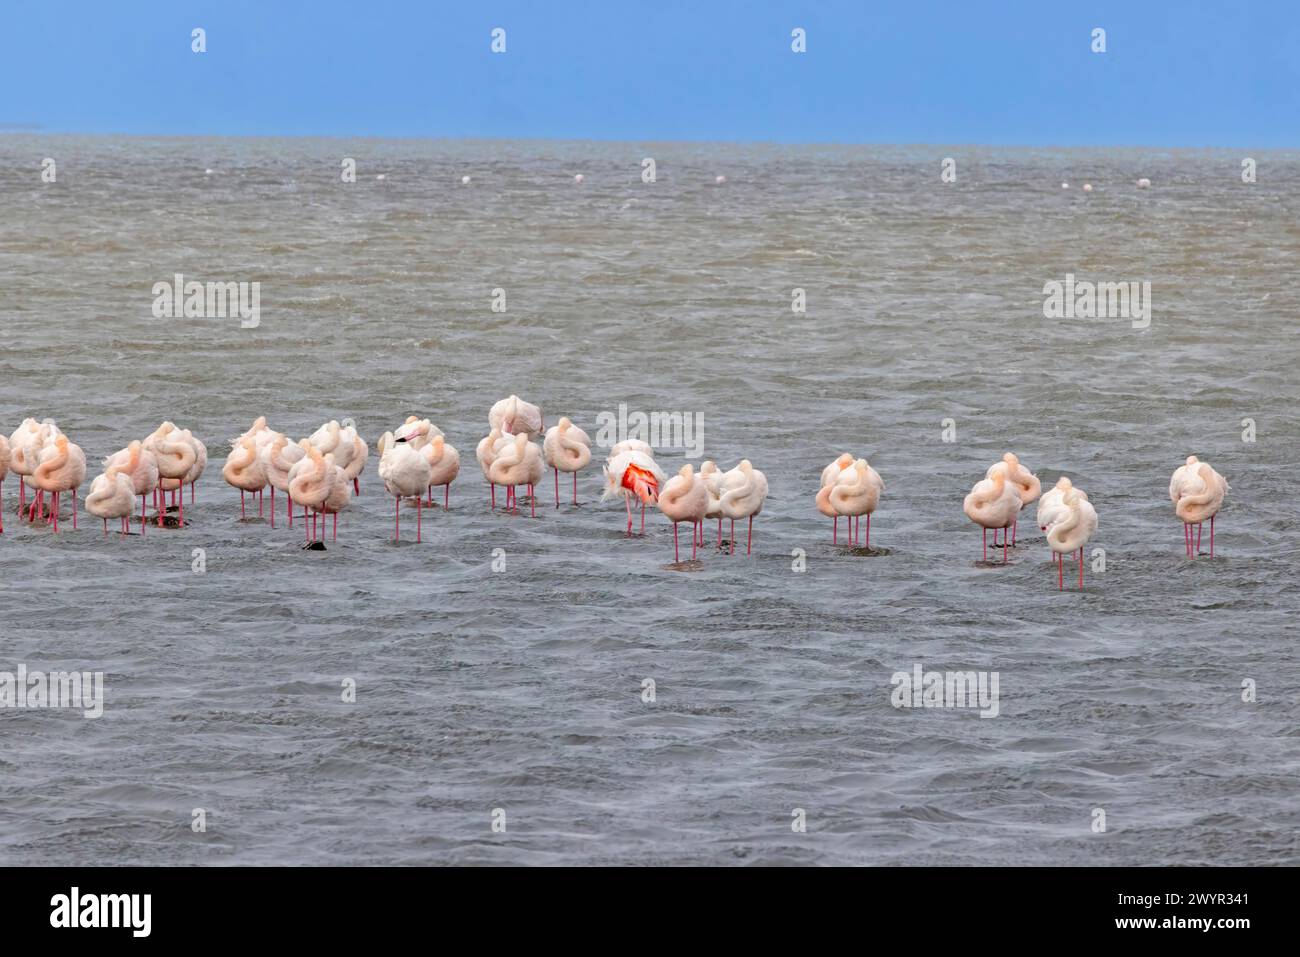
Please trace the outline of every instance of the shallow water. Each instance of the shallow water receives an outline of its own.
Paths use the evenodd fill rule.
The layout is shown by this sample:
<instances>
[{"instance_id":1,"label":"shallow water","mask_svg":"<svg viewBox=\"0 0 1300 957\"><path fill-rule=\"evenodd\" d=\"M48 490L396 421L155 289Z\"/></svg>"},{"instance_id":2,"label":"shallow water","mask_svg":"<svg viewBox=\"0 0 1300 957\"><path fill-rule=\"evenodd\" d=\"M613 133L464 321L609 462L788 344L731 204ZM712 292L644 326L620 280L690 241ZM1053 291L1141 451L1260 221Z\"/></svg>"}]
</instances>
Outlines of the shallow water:
<instances>
[{"instance_id":1,"label":"shallow water","mask_svg":"<svg viewBox=\"0 0 1300 957\"><path fill-rule=\"evenodd\" d=\"M0 136L0 426L7 435L27 415L54 418L95 462L170 417L207 441L212 458L183 530L104 538L93 519L55 536L16 519L16 481L6 480L0 555L0 668L104 670L108 703L98 721L67 710L0 710L0 836L14 863L1244 863L1298 863L1296 553L1297 344L1300 154L1258 152L1259 183L1242 185L1237 153L631 144L131 139ZM597 413L627 407L702 415L705 454L727 467L748 456L772 486L749 556L706 549L698 563L672 569L672 527L652 514L645 539L623 537L623 506L599 502L598 468L580 477L581 507L554 508L545 482L536 519L492 513L472 455L492 401L513 391L595 432ZM465 460L447 512L425 512L422 544L392 542L392 506L371 463L326 552L302 551L300 530L239 521L239 498L220 478L228 441L259 414L297 438L330 418L351 418L370 441L413 411L434 418ZM1009 448L1048 484L1068 473L1097 506L1105 568L1063 593L1032 518L1006 567L980 562L980 534L961 512L962 495ZM838 547L812 503L822 466L844 450L867 456L888 486L872 525L873 556ZM1170 472L1195 452L1231 481L1211 560L1186 561L1166 490ZM1044 319L1043 283L1070 273L1097 281L1151 281L1152 323ZM153 319L151 286L179 272L198 280L262 282L261 325L247 330L236 319ZM924 668L999 672L1000 713L891 707L892 674ZM940 184L941 157L957 158L958 182ZM357 183L339 182L343 156L358 159ZM657 183L640 182L641 157L657 159ZM43 156L57 159L57 183L40 183ZM807 290L807 315L791 313L792 288ZM491 312L492 289L505 289L508 313ZM190 830L192 809L206 809L207 833ZM807 812L807 834L791 831L794 808ZM206 550L206 573L191 572L194 548Z\"/></svg>"}]
</instances>

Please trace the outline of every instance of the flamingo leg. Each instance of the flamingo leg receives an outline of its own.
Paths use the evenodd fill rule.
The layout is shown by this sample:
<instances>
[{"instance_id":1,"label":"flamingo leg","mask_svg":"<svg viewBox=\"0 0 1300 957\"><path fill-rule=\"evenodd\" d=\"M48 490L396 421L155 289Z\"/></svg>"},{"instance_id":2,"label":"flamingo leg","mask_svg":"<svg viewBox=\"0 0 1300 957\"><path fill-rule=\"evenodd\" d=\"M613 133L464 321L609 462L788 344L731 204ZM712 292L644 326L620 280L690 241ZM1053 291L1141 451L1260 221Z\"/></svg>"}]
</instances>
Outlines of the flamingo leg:
<instances>
[{"instance_id":1,"label":"flamingo leg","mask_svg":"<svg viewBox=\"0 0 1300 957\"><path fill-rule=\"evenodd\" d=\"M630 537L632 530L632 517L630 507L630 496L625 496L625 504L627 515L627 522L626 535Z\"/></svg>"},{"instance_id":2,"label":"flamingo leg","mask_svg":"<svg viewBox=\"0 0 1300 957\"><path fill-rule=\"evenodd\" d=\"M417 496L417 543L421 543L422 511L422 498Z\"/></svg>"},{"instance_id":3,"label":"flamingo leg","mask_svg":"<svg viewBox=\"0 0 1300 957\"><path fill-rule=\"evenodd\" d=\"M753 516L751 515L749 518L747 546L747 555L752 553L752 538Z\"/></svg>"},{"instance_id":4,"label":"flamingo leg","mask_svg":"<svg viewBox=\"0 0 1300 957\"><path fill-rule=\"evenodd\" d=\"M717 546L719 550L721 546L721 528L722 518L718 516L718 525Z\"/></svg>"},{"instance_id":5,"label":"flamingo leg","mask_svg":"<svg viewBox=\"0 0 1300 957\"><path fill-rule=\"evenodd\" d=\"M578 504L577 495L577 473L574 471L572 478L572 504L576 505Z\"/></svg>"},{"instance_id":6,"label":"flamingo leg","mask_svg":"<svg viewBox=\"0 0 1300 957\"><path fill-rule=\"evenodd\" d=\"M444 511L449 510L449 483L444 483Z\"/></svg>"},{"instance_id":7,"label":"flamingo leg","mask_svg":"<svg viewBox=\"0 0 1300 957\"><path fill-rule=\"evenodd\" d=\"M1197 523L1196 538L1196 544L1195 548L1197 557L1200 553L1201 543L1201 532L1203 523Z\"/></svg>"},{"instance_id":8,"label":"flamingo leg","mask_svg":"<svg viewBox=\"0 0 1300 957\"><path fill-rule=\"evenodd\" d=\"M987 561L987 528L984 528L982 535L982 561Z\"/></svg>"},{"instance_id":9,"label":"flamingo leg","mask_svg":"<svg viewBox=\"0 0 1300 957\"><path fill-rule=\"evenodd\" d=\"M275 527L275 515L276 511L275 502L275 493L276 489L273 485L271 488L271 526L273 530Z\"/></svg>"},{"instance_id":10,"label":"flamingo leg","mask_svg":"<svg viewBox=\"0 0 1300 957\"><path fill-rule=\"evenodd\" d=\"M241 488L241 520L246 520L246 508L245 491Z\"/></svg>"},{"instance_id":11,"label":"flamingo leg","mask_svg":"<svg viewBox=\"0 0 1300 957\"><path fill-rule=\"evenodd\" d=\"M1214 554L1214 530L1215 516L1212 514L1210 524L1211 524L1210 535L1210 557L1213 558Z\"/></svg>"},{"instance_id":12,"label":"flamingo leg","mask_svg":"<svg viewBox=\"0 0 1300 957\"><path fill-rule=\"evenodd\" d=\"M353 478L354 491L354 495L359 495L359 476Z\"/></svg>"},{"instance_id":13,"label":"flamingo leg","mask_svg":"<svg viewBox=\"0 0 1300 957\"><path fill-rule=\"evenodd\" d=\"M1058 591L1063 589L1063 555L1056 553L1056 561L1058 565Z\"/></svg>"},{"instance_id":14,"label":"flamingo leg","mask_svg":"<svg viewBox=\"0 0 1300 957\"><path fill-rule=\"evenodd\" d=\"M865 547L870 550L870 533L871 515L872 514L868 513L867 518L867 526Z\"/></svg>"},{"instance_id":15,"label":"flamingo leg","mask_svg":"<svg viewBox=\"0 0 1300 957\"><path fill-rule=\"evenodd\" d=\"M641 535L644 536L645 532L645 503L643 500L642 504L641 515Z\"/></svg>"},{"instance_id":16,"label":"flamingo leg","mask_svg":"<svg viewBox=\"0 0 1300 957\"><path fill-rule=\"evenodd\" d=\"M730 529L729 536L731 547L731 554L735 554L735 542L734 519L730 519Z\"/></svg>"},{"instance_id":17,"label":"flamingo leg","mask_svg":"<svg viewBox=\"0 0 1300 957\"><path fill-rule=\"evenodd\" d=\"M692 561L694 561L696 557L697 536L701 528L702 522L694 522L692 525Z\"/></svg>"},{"instance_id":18,"label":"flamingo leg","mask_svg":"<svg viewBox=\"0 0 1300 957\"><path fill-rule=\"evenodd\" d=\"M536 518L536 497L534 485L530 482L528 485L528 491L530 502L531 517Z\"/></svg>"},{"instance_id":19,"label":"flamingo leg","mask_svg":"<svg viewBox=\"0 0 1300 957\"><path fill-rule=\"evenodd\" d=\"M680 562L678 546L678 523L674 520L673 525L674 545L675 555L674 562L675 564Z\"/></svg>"},{"instance_id":20,"label":"flamingo leg","mask_svg":"<svg viewBox=\"0 0 1300 957\"><path fill-rule=\"evenodd\" d=\"M20 484L20 503L19 507L20 511L25 507L25 493L26 489L25 484L25 477L21 475L19 480Z\"/></svg>"},{"instance_id":21,"label":"flamingo leg","mask_svg":"<svg viewBox=\"0 0 1300 957\"><path fill-rule=\"evenodd\" d=\"M1080 556L1079 559L1079 587L1082 591L1084 580L1084 567L1083 548L1081 547L1079 551Z\"/></svg>"},{"instance_id":22,"label":"flamingo leg","mask_svg":"<svg viewBox=\"0 0 1300 957\"><path fill-rule=\"evenodd\" d=\"M400 496L395 496L395 541L400 541Z\"/></svg>"},{"instance_id":23,"label":"flamingo leg","mask_svg":"<svg viewBox=\"0 0 1300 957\"><path fill-rule=\"evenodd\" d=\"M1003 532L1003 542L1002 542L1004 550L1004 564L1008 563L1007 562L1007 539L1006 530L1004 527Z\"/></svg>"},{"instance_id":24,"label":"flamingo leg","mask_svg":"<svg viewBox=\"0 0 1300 957\"><path fill-rule=\"evenodd\" d=\"M77 528L77 520L78 518L77 513L78 509L77 502L77 488L72 488L72 515L74 532Z\"/></svg>"},{"instance_id":25,"label":"flamingo leg","mask_svg":"<svg viewBox=\"0 0 1300 957\"><path fill-rule=\"evenodd\" d=\"M833 520L833 544L838 545L838 516L835 516Z\"/></svg>"},{"instance_id":26,"label":"flamingo leg","mask_svg":"<svg viewBox=\"0 0 1300 957\"><path fill-rule=\"evenodd\" d=\"M555 486L555 506L558 510L559 504L559 495L558 472L558 468L554 468Z\"/></svg>"},{"instance_id":27,"label":"flamingo leg","mask_svg":"<svg viewBox=\"0 0 1300 957\"><path fill-rule=\"evenodd\" d=\"M56 535L58 531L59 501L60 493L56 491L52 493L52 504L53 510L52 514L53 520L53 529Z\"/></svg>"}]
</instances>

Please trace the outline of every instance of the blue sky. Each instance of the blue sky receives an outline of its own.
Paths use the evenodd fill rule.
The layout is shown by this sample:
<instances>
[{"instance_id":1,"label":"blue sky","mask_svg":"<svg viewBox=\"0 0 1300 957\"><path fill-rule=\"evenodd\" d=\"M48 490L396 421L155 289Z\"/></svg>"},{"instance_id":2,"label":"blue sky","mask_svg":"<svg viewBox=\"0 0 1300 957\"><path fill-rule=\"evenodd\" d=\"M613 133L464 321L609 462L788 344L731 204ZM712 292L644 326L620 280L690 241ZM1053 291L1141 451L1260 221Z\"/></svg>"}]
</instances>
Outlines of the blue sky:
<instances>
[{"instance_id":1,"label":"blue sky","mask_svg":"<svg viewBox=\"0 0 1300 957\"><path fill-rule=\"evenodd\" d=\"M73 0L59 4L4 0L0 8L0 128L29 125L52 131L148 134L544 138L820 142L1293 147L1300 145L1300 21L1291 2L1065 2L1061 0L876 0L787 2L710 0L471 2L340 2L336 0ZM191 28L206 28L208 52L191 53ZM1090 51L1092 28L1106 29L1107 53ZM490 52L492 28L506 29L506 53ZM807 53L792 53L790 31L807 30Z\"/></svg>"}]
</instances>

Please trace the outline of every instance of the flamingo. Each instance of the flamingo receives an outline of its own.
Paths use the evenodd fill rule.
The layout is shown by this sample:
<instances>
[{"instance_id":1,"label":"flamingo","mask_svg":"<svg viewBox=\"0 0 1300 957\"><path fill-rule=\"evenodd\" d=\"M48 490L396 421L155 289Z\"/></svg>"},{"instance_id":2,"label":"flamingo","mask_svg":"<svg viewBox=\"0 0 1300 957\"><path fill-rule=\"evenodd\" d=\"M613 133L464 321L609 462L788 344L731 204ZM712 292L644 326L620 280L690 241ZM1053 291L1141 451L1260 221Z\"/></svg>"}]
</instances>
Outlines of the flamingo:
<instances>
[{"instance_id":1,"label":"flamingo","mask_svg":"<svg viewBox=\"0 0 1300 957\"><path fill-rule=\"evenodd\" d=\"M498 428L504 433L514 434L522 432L527 434L530 440L544 430L544 417L540 407L527 402L513 394L497 402L489 410L489 427Z\"/></svg>"},{"instance_id":2,"label":"flamingo","mask_svg":"<svg viewBox=\"0 0 1300 957\"><path fill-rule=\"evenodd\" d=\"M156 491L159 481L159 472L156 458L153 453L145 449L141 441L131 441L127 448L118 451L104 460L105 469L115 469L128 475L132 483L133 493L141 498L141 532L143 536L147 520L146 496Z\"/></svg>"},{"instance_id":3,"label":"flamingo","mask_svg":"<svg viewBox=\"0 0 1300 957\"><path fill-rule=\"evenodd\" d=\"M489 479L494 485L499 484L507 487L507 511L512 509L517 512L517 485L527 485L533 518L536 514L535 484L541 477L544 470L540 448L530 440L529 433L521 432L513 435L513 441L502 446L489 469Z\"/></svg>"},{"instance_id":4,"label":"flamingo","mask_svg":"<svg viewBox=\"0 0 1300 957\"><path fill-rule=\"evenodd\" d=\"M369 456L369 447L352 425L344 427L342 439L351 441L353 446L353 454L351 460L344 468L346 476L351 481L355 495L360 494L359 485L359 475L363 472Z\"/></svg>"},{"instance_id":5,"label":"flamingo","mask_svg":"<svg viewBox=\"0 0 1300 957\"><path fill-rule=\"evenodd\" d=\"M323 511L331 490L331 483L335 481L333 461L328 461L308 439L303 439L298 443L304 454L289 470L289 494L292 500L302 506L304 530L308 547L316 543L318 516L320 520L319 530L322 540L324 530ZM315 513L308 524L308 511Z\"/></svg>"},{"instance_id":6,"label":"flamingo","mask_svg":"<svg viewBox=\"0 0 1300 957\"><path fill-rule=\"evenodd\" d=\"M400 507L402 498L415 498L417 510L417 543L421 541L421 524L423 495L430 484L432 469L423 454L405 440L394 440L391 445L386 445L378 467L379 476L389 493L395 496L396 505L395 518L395 541L400 541Z\"/></svg>"},{"instance_id":7,"label":"flamingo","mask_svg":"<svg viewBox=\"0 0 1300 957\"><path fill-rule=\"evenodd\" d=\"M1175 507L1175 513L1184 523L1187 556L1193 559L1199 555L1202 523L1208 518L1211 524L1210 535L1210 557L1214 556L1214 530L1215 518L1230 487L1225 479L1206 462L1202 462L1192 454L1172 475L1169 490L1170 497ZM1195 537L1192 532L1192 525L1196 526Z\"/></svg>"},{"instance_id":8,"label":"flamingo","mask_svg":"<svg viewBox=\"0 0 1300 957\"><path fill-rule=\"evenodd\" d=\"M121 523L121 534L126 534L128 521L134 510L135 489L131 476L123 471L119 471L117 466L110 465L105 472L96 477L85 500L86 510L91 514L102 519L104 524L104 534L107 535L109 518L119 518Z\"/></svg>"},{"instance_id":9,"label":"flamingo","mask_svg":"<svg viewBox=\"0 0 1300 957\"><path fill-rule=\"evenodd\" d=\"M41 492L50 492L52 496L52 508L51 515L54 533L58 532L59 500L62 493L72 491L72 505L73 529L77 529L77 489L84 482L87 466L84 453L80 447L70 442L66 435L61 434L41 449L37 466L32 474L33 482Z\"/></svg>"},{"instance_id":10,"label":"flamingo","mask_svg":"<svg viewBox=\"0 0 1300 957\"><path fill-rule=\"evenodd\" d=\"M819 491L816 500L816 506L822 514L833 518L833 543L837 544L838 536L838 520L839 514L829 502L829 493L823 494L827 487L833 485L842 471L851 467L856 457L849 453L843 453L822 470Z\"/></svg>"},{"instance_id":11,"label":"flamingo","mask_svg":"<svg viewBox=\"0 0 1300 957\"><path fill-rule=\"evenodd\" d=\"M1042 495L1038 500L1037 521L1041 531L1045 531L1050 524L1056 520L1057 512L1063 508L1063 499L1065 494L1074 487L1072 481L1067 477L1062 476L1054 487ZM1089 497L1079 488L1079 495L1085 500Z\"/></svg>"},{"instance_id":12,"label":"flamingo","mask_svg":"<svg viewBox=\"0 0 1300 957\"><path fill-rule=\"evenodd\" d=\"M997 529L1003 529L1004 565L1007 561L1007 537L1005 532L1016 519L1022 506L1020 495L1010 480L1008 467L1005 462L999 462L989 469L989 477L976 483L962 503L965 514L984 529L982 559L987 560L987 532L989 528L995 529L995 546Z\"/></svg>"},{"instance_id":13,"label":"flamingo","mask_svg":"<svg viewBox=\"0 0 1300 957\"><path fill-rule=\"evenodd\" d=\"M543 453L546 464L551 466L555 474L555 505L559 508L559 470L573 474L573 504L577 505L577 473L589 464L591 458L590 439L586 432L573 424L569 418L561 417L558 424L547 431L543 445Z\"/></svg>"},{"instance_id":14,"label":"flamingo","mask_svg":"<svg viewBox=\"0 0 1300 957\"><path fill-rule=\"evenodd\" d=\"M1048 528L1047 541L1055 556L1058 566L1058 590L1063 589L1063 563L1066 554L1078 553L1079 575L1079 589L1083 588L1084 572L1084 546L1096 531L1098 520L1095 509L1078 489L1072 488L1064 492L1060 506L1053 516Z\"/></svg>"},{"instance_id":15,"label":"flamingo","mask_svg":"<svg viewBox=\"0 0 1300 957\"><path fill-rule=\"evenodd\" d=\"M721 548L721 532L722 514L720 502L721 493L718 484L722 474L713 460L707 460L702 463L699 474L700 481L705 485L709 498L709 502L705 518L716 518L718 522L718 548ZM703 546L703 527L701 522L699 534L699 544Z\"/></svg>"},{"instance_id":16,"label":"flamingo","mask_svg":"<svg viewBox=\"0 0 1300 957\"><path fill-rule=\"evenodd\" d=\"M678 474L667 482L658 496L657 507L673 522L675 564L679 562L678 523L689 521L692 525L692 561L696 554L697 534L709 508L709 493L704 483L694 472L693 466L688 463L681 468Z\"/></svg>"},{"instance_id":17,"label":"flamingo","mask_svg":"<svg viewBox=\"0 0 1300 957\"><path fill-rule=\"evenodd\" d=\"M306 453L301 445L293 442L282 433L276 433L273 440L261 446L259 454L266 476L267 482L272 487L271 518L271 527L275 528L275 490L281 491L286 497L289 526L292 527L293 513L293 500L289 493L289 474L293 466L305 457Z\"/></svg>"},{"instance_id":18,"label":"flamingo","mask_svg":"<svg viewBox=\"0 0 1300 957\"><path fill-rule=\"evenodd\" d=\"M734 468L723 474L719 480L720 506L723 516L731 519L732 554L735 550L734 526L736 519L749 519L747 554L752 552L752 529L754 516L760 513L768 491L768 484L764 473L754 468L748 459L744 459Z\"/></svg>"},{"instance_id":19,"label":"flamingo","mask_svg":"<svg viewBox=\"0 0 1300 957\"><path fill-rule=\"evenodd\" d=\"M865 547L870 549L870 528L871 516L878 506L880 496L885 487L882 479L865 459L857 459L851 466L840 470L829 484L823 487L817 497L818 510L825 514L844 515L848 520L850 545L856 545L858 540L857 527L863 514L867 516L867 529Z\"/></svg>"},{"instance_id":20,"label":"flamingo","mask_svg":"<svg viewBox=\"0 0 1300 957\"><path fill-rule=\"evenodd\" d=\"M433 437L431 441L420 450L430 465L429 504L432 505L432 487L441 485L444 489L444 510L449 509L449 485L459 475L460 459L458 451L452 446L447 444L444 435L440 434Z\"/></svg>"},{"instance_id":21,"label":"flamingo","mask_svg":"<svg viewBox=\"0 0 1300 957\"><path fill-rule=\"evenodd\" d=\"M264 461L259 455L255 439L246 435L234 446L223 467L222 474L226 482L241 491L241 519L246 519L246 511L245 492L250 492L259 496L259 518L261 514L260 497L268 482L268 474Z\"/></svg>"},{"instance_id":22,"label":"flamingo","mask_svg":"<svg viewBox=\"0 0 1300 957\"><path fill-rule=\"evenodd\" d=\"M487 436L479 442L476 448L476 457L479 463L486 482L490 484L490 507L495 509L495 485L491 478L491 467L501 448L512 441L512 436L503 435L499 427L493 427Z\"/></svg>"},{"instance_id":23,"label":"flamingo","mask_svg":"<svg viewBox=\"0 0 1300 957\"><path fill-rule=\"evenodd\" d=\"M318 510L321 516L321 539L324 534L324 516L333 515L332 540L337 540L338 513L349 505L352 497L352 483L345 469L337 464L333 453L323 456L327 481L326 494ZM356 448L349 440L345 445L352 452Z\"/></svg>"},{"instance_id":24,"label":"flamingo","mask_svg":"<svg viewBox=\"0 0 1300 957\"><path fill-rule=\"evenodd\" d=\"M154 454L158 466L160 478L155 497L159 526L164 525L163 512L166 506L166 492L179 490L198 459L198 449L192 440L192 436L188 437L170 421L165 421L156 431L144 440L143 446ZM177 522L183 526L183 495L180 500Z\"/></svg>"},{"instance_id":25,"label":"flamingo","mask_svg":"<svg viewBox=\"0 0 1300 957\"><path fill-rule=\"evenodd\" d=\"M10 469L19 476L20 490L19 512L26 508L26 487L39 462L40 452L47 442L61 433L52 422L39 423L29 416L9 438L10 454ZM43 493L37 494L34 489L33 506L27 518L33 521L43 507Z\"/></svg>"},{"instance_id":26,"label":"flamingo","mask_svg":"<svg viewBox=\"0 0 1300 957\"><path fill-rule=\"evenodd\" d=\"M619 496L624 497L627 510L627 536L632 534L631 496L635 495L642 501L642 518L641 533L644 534L644 512L646 504L654 504L665 481L665 475L649 453L637 447L628 447L629 443L621 443L613 448L611 457L604 467L606 486L601 500Z\"/></svg>"},{"instance_id":27,"label":"flamingo","mask_svg":"<svg viewBox=\"0 0 1300 957\"><path fill-rule=\"evenodd\" d=\"M1022 507L1031 504L1038 499L1041 491L1041 483L1035 475L1022 465L1015 453L1004 453L1001 463L995 463L986 474L986 478L992 478L992 470L999 464L1006 464L1008 481L1012 484L1020 498ZM1013 546L1016 540L1017 521L1013 520L1011 532ZM995 548L997 543L997 535L995 530Z\"/></svg>"}]
</instances>

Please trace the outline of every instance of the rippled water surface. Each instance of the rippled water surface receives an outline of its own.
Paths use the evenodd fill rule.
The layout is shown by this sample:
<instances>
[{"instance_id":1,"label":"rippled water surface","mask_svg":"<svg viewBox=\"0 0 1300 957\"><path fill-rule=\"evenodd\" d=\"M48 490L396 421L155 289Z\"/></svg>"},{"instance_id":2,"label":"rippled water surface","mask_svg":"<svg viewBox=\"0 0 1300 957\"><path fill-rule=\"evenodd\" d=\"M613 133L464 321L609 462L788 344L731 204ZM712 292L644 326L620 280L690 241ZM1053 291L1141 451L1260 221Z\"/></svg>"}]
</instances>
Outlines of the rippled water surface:
<instances>
[{"instance_id":1,"label":"rippled water surface","mask_svg":"<svg viewBox=\"0 0 1300 957\"><path fill-rule=\"evenodd\" d=\"M183 529L106 539L92 520L56 535L17 520L15 479L4 482L5 531L0 540L0 666L105 671L107 710L97 721L66 710L0 710L0 834L11 863L1297 863L1300 820L1296 585L1300 155L1257 153L1259 182L1243 185L1237 153L527 143L124 139L0 136L0 427L8 435L26 415L54 418L95 462L170 417L206 440L213 458ZM537 518L492 513L472 455L492 401L513 391L594 431L601 410L677 411L702 416L705 454L727 467L748 456L770 479L752 556L707 549L700 562L673 568L671 526L652 514L645 539L624 537L621 504L598 504L598 469L581 476L581 506L555 509L544 484ZM351 418L370 440L414 412L434 418L466 460L448 512L426 511L423 544L392 544L392 509L371 462L327 552L303 551L300 531L239 519L239 498L219 474L230 441L258 414L297 438L329 418ZM1068 473L1096 503L1106 567L1064 594L1032 520L1006 567L981 564L979 531L961 513L962 495L1008 449L1049 483ZM813 503L821 467L843 450L866 456L887 482L867 555L837 546ZM1232 483L1211 558L1186 561L1167 493L1169 473L1191 452L1211 461ZM175 275L262 283L260 327L219 319L154 319L151 286ZM1042 284L1065 277L1152 283L1152 323L1044 319ZM891 707L892 673L925 669L998 671L1001 713ZM940 183L941 157L957 158L958 182ZM340 182L342 157L358 160L357 183ZM640 181L644 156L657 159L657 183ZM791 312L792 289L806 290L807 315ZM207 833L190 830L192 809L206 809ZM45 156L57 160L57 182L40 181ZM206 574L191 571L193 549L206 550ZM791 830L793 809L805 809L807 834ZM675 471L684 453L667 448L659 461ZM504 289L508 312L491 311L493 289Z\"/></svg>"}]
</instances>

